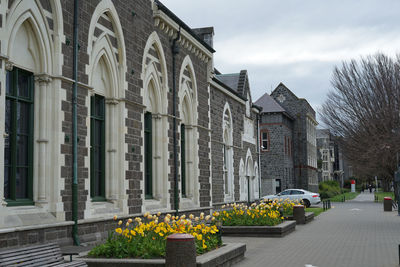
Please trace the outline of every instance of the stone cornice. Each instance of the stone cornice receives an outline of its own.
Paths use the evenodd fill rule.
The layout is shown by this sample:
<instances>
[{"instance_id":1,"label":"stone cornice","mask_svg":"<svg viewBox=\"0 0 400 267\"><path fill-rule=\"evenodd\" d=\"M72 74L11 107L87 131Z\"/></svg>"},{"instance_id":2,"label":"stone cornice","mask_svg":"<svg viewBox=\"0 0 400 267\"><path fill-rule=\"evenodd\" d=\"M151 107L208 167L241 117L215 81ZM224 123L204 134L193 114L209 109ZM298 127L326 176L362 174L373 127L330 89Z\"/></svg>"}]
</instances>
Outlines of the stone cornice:
<instances>
[{"instance_id":1,"label":"stone cornice","mask_svg":"<svg viewBox=\"0 0 400 267\"><path fill-rule=\"evenodd\" d=\"M200 59L206 63L211 60L213 56L212 52L205 47L188 32L184 29L180 27L180 25L173 20L166 14L162 10L158 9L157 5L153 5L153 11L154 25L162 30L169 36L172 38L176 38L179 28L181 29L181 35L179 39L179 43L185 48L194 54Z\"/></svg>"}]
</instances>

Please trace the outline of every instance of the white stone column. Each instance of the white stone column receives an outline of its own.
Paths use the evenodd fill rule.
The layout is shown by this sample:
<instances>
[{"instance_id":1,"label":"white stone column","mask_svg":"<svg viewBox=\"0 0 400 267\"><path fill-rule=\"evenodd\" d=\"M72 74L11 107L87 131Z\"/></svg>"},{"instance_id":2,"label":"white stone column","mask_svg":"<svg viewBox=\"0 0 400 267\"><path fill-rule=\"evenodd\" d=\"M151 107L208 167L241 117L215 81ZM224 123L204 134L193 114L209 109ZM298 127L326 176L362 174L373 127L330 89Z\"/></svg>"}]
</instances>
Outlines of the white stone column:
<instances>
[{"instance_id":1,"label":"white stone column","mask_svg":"<svg viewBox=\"0 0 400 267\"><path fill-rule=\"evenodd\" d=\"M6 82L6 71L12 71L13 69L13 63L9 61L5 58L0 58L5 61L4 62L4 66L5 70L4 72L3 81L1 90L3 99L2 98L5 107L5 103ZM2 179L0 177L0 206L6 207L7 206L7 202L5 201L4 190L4 168L0 170L0 172L3 172L3 176L0 176ZM3 121L3 125L0 126L3 130L3 136L2 134L3 139L1 143L0 141L0 147L5 147L4 146L4 139L7 137L4 127L4 119ZM2 165L0 166L4 166L4 153L5 152L1 151L2 155L1 154L0 159L2 156ZM5 118L5 108L4 109L3 118ZM3 145L3 146L1 146L2 143Z\"/></svg>"},{"instance_id":2,"label":"white stone column","mask_svg":"<svg viewBox=\"0 0 400 267\"><path fill-rule=\"evenodd\" d=\"M42 203L47 203L46 184L46 171L47 155L46 153L48 140L47 133L47 107L46 103L47 97L47 88L52 79L46 74L35 75L35 79L39 87L39 136L37 142L39 146L38 148L39 152L38 165L38 187L37 202Z\"/></svg>"},{"instance_id":3,"label":"white stone column","mask_svg":"<svg viewBox=\"0 0 400 267\"><path fill-rule=\"evenodd\" d=\"M158 200L162 200L162 185L160 177L161 167L161 155L162 151L161 147L162 141L163 136L159 134L161 127L161 118L162 118L160 114L152 114L152 125L153 129L152 134L153 135L152 140L153 167L153 182L152 180L153 188L153 198Z\"/></svg>"},{"instance_id":4,"label":"white stone column","mask_svg":"<svg viewBox=\"0 0 400 267\"><path fill-rule=\"evenodd\" d=\"M106 114L108 114L108 130L106 133L109 144L108 151L107 149L108 154L106 160L108 163L108 171L105 172L109 175L106 176L107 182L105 183L109 185L109 197L108 195L109 200L114 201L118 200L118 194L119 178L117 174L116 164L116 155L117 149L116 151L117 139L119 134L118 132L118 128L116 128L116 115L117 115L115 111L119 102L115 99L107 99L106 102L107 105Z\"/></svg>"}]
</instances>

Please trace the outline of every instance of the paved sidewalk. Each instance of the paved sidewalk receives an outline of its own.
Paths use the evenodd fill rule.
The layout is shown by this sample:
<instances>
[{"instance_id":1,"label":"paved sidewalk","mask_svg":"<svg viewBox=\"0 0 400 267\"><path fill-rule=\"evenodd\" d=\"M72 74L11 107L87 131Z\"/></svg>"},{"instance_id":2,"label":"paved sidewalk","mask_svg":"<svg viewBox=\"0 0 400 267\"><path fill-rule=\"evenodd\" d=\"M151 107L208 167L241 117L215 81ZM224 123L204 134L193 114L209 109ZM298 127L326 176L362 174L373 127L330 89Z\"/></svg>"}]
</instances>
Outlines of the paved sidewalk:
<instances>
[{"instance_id":1,"label":"paved sidewalk","mask_svg":"<svg viewBox=\"0 0 400 267\"><path fill-rule=\"evenodd\" d=\"M374 192L370 193L366 191L362 193L360 193L355 199L348 201L351 202L374 202Z\"/></svg>"},{"instance_id":2,"label":"paved sidewalk","mask_svg":"<svg viewBox=\"0 0 400 267\"><path fill-rule=\"evenodd\" d=\"M243 242L247 244L246 258L235 266L295 267L300 266L336 267L340 266L347 267L365 266L376 267L399 266L398 246L400 242L400 218L396 212L383 212L383 203L373 203L373 194L367 193L362 194L355 199L344 203L332 203L332 209L322 214L309 224L296 226L296 231L283 238L253 238L223 237L225 242Z\"/></svg>"}]
</instances>

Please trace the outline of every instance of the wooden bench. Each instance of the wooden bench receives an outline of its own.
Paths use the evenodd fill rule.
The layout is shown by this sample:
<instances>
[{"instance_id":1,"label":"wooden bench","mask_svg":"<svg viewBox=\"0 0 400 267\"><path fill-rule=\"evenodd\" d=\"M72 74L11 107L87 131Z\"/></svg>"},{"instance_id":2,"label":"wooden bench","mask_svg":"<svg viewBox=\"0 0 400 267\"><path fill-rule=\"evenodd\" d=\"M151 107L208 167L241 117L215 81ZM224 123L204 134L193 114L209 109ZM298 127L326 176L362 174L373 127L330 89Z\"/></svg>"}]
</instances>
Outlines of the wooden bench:
<instances>
[{"instance_id":1,"label":"wooden bench","mask_svg":"<svg viewBox=\"0 0 400 267\"><path fill-rule=\"evenodd\" d=\"M41 267L49 267L53 266L64 267L74 267L87 266L85 262L81 261L77 261L65 262L63 255L58 245L54 243L45 244L8 250L0 251L0 267L18 266Z\"/></svg>"}]
</instances>

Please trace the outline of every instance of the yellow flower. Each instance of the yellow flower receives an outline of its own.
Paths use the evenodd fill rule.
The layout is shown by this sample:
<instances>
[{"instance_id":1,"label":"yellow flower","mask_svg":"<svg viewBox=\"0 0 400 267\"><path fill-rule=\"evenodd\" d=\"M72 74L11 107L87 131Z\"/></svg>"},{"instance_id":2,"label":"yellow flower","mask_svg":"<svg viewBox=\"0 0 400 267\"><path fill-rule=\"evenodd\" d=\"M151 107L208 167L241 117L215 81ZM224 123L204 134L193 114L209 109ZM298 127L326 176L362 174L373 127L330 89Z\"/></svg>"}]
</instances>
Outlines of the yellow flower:
<instances>
[{"instance_id":1,"label":"yellow flower","mask_svg":"<svg viewBox=\"0 0 400 267\"><path fill-rule=\"evenodd\" d=\"M122 229L121 228L118 228L114 230L119 234L123 233L122 232Z\"/></svg>"},{"instance_id":2,"label":"yellow flower","mask_svg":"<svg viewBox=\"0 0 400 267\"><path fill-rule=\"evenodd\" d=\"M189 217L189 219L193 220L194 219L194 215L192 214L190 214Z\"/></svg>"},{"instance_id":3,"label":"yellow flower","mask_svg":"<svg viewBox=\"0 0 400 267\"><path fill-rule=\"evenodd\" d=\"M128 223L132 223L133 220L130 218L128 219Z\"/></svg>"},{"instance_id":4,"label":"yellow flower","mask_svg":"<svg viewBox=\"0 0 400 267\"><path fill-rule=\"evenodd\" d=\"M133 230L130 231L131 235L136 236L136 232Z\"/></svg>"},{"instance_id":5,"label":"yellow flower","mask_svg":"<svg viewBox=\"0 0 400 267\"><path fill-rule=\"evenodd\" d=\"M129 226L129 222L127 222L126 224L127 228Z\"/></svg>"},{"instance_id":6,"label":"yellow flower","mask_svg":"<svg viewBox=\"0 0 400 267\"><path fill-rule=\"evenodd\" d=\"M123 225L121 224L123 223L121 219L118 223L118 225Z\"/></svg>"},{"instance_id":7,"label":"yellow flower","mask_svg":"<svg viewBox=\"0 0 400 267\"><path fill-rule=\"evenodd\" d=\"M207 248L207 244L206 246L205 241L204 239L202 243L202 248L205 249Z\"/></svg>"},{"instance_id":8,"label":"yellow flower","mask_svg":"<svg viewBox=\"0 0 400 267\"><path fill-rule=\"evenodd\" d=\"M205 218L206 222L207 221L209 220L211 216L209 215L208 214Z\"/></svg>"},{"instance_id":9,"label":"yellow flower","mask_svg":"<svg viewBox=\"0 0 400 267\"><path fill-rule=\"evenodd\" d=\"M117 215L114 215L113 220L116 221L117 219Z\"/></svg>"},{"instance_id":10,"label":"yellow flower","mask_svg":"<svg viewBox=\"0 0 400 267\"><path fill-rule=\"evenodd\" d=\"M161 214L161 212L158 212L157 215L158 218Z\"/></svg>"}]
</instances>

